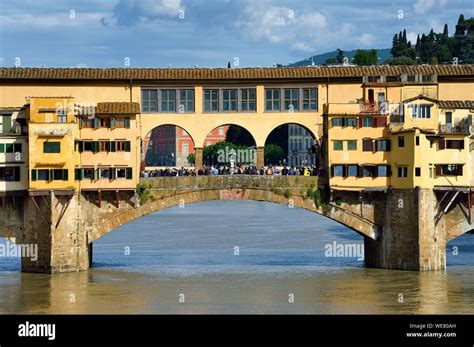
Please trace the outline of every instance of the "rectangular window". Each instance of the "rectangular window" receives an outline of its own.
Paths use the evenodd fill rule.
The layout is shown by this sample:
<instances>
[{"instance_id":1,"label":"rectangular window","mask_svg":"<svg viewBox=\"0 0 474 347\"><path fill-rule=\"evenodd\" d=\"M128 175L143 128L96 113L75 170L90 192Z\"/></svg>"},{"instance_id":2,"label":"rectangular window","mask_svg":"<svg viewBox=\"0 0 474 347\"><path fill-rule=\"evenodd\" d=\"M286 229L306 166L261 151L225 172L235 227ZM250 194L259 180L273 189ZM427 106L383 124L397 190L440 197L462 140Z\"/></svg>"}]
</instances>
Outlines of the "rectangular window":
<instances>
[{"instance_id":1,"label":"rectangular window","mask_svg":"<svg viewBox=\"0 0 474 347\"><path fill-rule=\"evenodd\" d=\"M188 154L188 144L187 142L183 142L182 145L182 153L184 154Z\"/></svg>"},{"instance_id":2,"label":"rectangular window","mask_svg":"<svg viewBox=\"0 0 474 347\"><path fill-rule=\"evenodd\" d=\"M303 98L302 102L303 110L306 111L317 111L318 107L318 92L317 88L305 88L302 90L303 94Z\"/></svg>"},{"instance_id":3,"label":"rectangular window","mask_svg":"<svg viewBox=\"0 0 474 347\"><path fill-rule=\"evenodd\" d=\"M110 128L110 118L108 117L102 117L100 118L99 119L99 126L102 128Z\"/></svg>"},{"instance_id":4,"label":"rectangular window","mask_svg":"<svg viewBox=\"0 0 474 347\"><path fill-rule=\"evenodd\" d=\"M348 140L347 143L347 149L350 150L357 150L357 140Z\"/></svg>"},{"instance_id":5,"label":"rectangular window","mask_svg":"<svg viewBox=\"0 0 474 347\"><path fill-rule=\"evenodd\" d=\"M158 91L155 89L142 89L142 112L158 112Z\"/></svg>"},{"instance_id":6,"label":"rectangular window","mask_svg":"<svg viewBox=\"0 0 474 347\"><path fill-rule=\"evenodd\" d=\"M383 139L381 140L376 140L376 151L390 151L390 140Z\"/></svg>"},{"instance_id":7,"label":"rectangular window","mask_svg":"<svg viewBox=\"0 0 474 347\"><path fill-rule=\"evenodd\" d=\"M118 118L114 118L114 122L113 120L114 126L116 128L130 128L130 118L128 117L120 117Z\"/></svg>"},{"instance_id":8,"label":"rectangular window","mask_svg":"<svg viewBox=\"0 0 474 347\"><path fill-rule=\"evenodd\" d=\"M446 140L445 143L445 148L450 149L464 149L464 140Z\"/></svg>"},{"instance_id":9,"label":"rectangular window","mask_svg":"<svg viewBox=\"0 0 474 347\"><path fill-rule=\"evenodd\" d=\"M100 141L100 151L105 152L110 152L110 141Z\"/></svg>"},{"instance_id":10,"label":"rectangular window","mask_svg":"<svg viewBox=\"0 0 474 347\"><path fill-rule=\"evenodd\" d=\"M51 175L51 180L60 180L67 181L68 179L68 170L66 169L53 169Z\"/></svg>"},{"instance_id":11,"label":"rectangular window","mask_svg":"<svg viewBox=\"0 0 474 347\"><path fill-rule=\"evenodd\" d=\"M337 140L333 141L333 149L336 151L342 151L343 149L343 141L341 140Z\"/></svg>"},{"instance_id":12,"label":"rectangular window","mask_svg":"<svg viewBox=\"0 0 474 347\"><path fill-rule=\"evenodd\" d=\"M237 89L226 89L222 90L222 105L223 111L228 112L233 112L237 111Z\"/></svg>"},{"instance_id":13,"label":"rectangular window","mask_svg":"<svg viewBox=\"0 0 474 347\"><path fill-rule=\"evenodd\" d=\"M344 126L352 127L356 127L358 126L358 122L357 118L347 118L346 117Z\"/></svg>"},{"instance_id":14,"label":"rectangular window","mask_svg":"<svg viewBox=\"0 0 474 347\"><path fill-rule=\"evenodd\" d=\"M194 90L192 89L180 89L179 92L180 101L179 102L179 112L181 113L190 112L194 112L195 110L195 101Z\"/></svg>"},{"instance_id":15,"label":"rectangular window","mask_svg":"<svg viewBox=\"0 0 474 347\"><path fill-rule=\"evenodd\" d=\"M265 110L268 111L280 111L280 89L266 89L265 92L265 98L266 96L265 105Z\"/></svg>"},{"instance_id":16,"label":"rectangular window","mask_svg":"<svg viewBox=\"0 0 474 347\"><path fill-rule=\"evenodd\" d=\"M119 152L130 152L131 145L130 141L116 141L116 151Z\"/></svg>"},{"instance_id":17,"label":"rectangular window","mask_svg":"<svg viewBox=\"0 0 474 347\"><path fill-rule=\"evenodd\" d=\"M438 176L462 176L463 174L463 165L451 164L447 164L449 165L437 165L436 168L436 172Z\"/></svg>"},{"instance_id":18,"label":"rectangular window","mask_svg":"<svg viewBox=\"0 0 474 347\"><path fill-rule=\"evenodd\" d=\"M103 168L99 169L99 178L102 179L110 179L111 177L111 173L109 168Z\"/></svg>"},{"instance_id":19,"label":"rectangular window","mask_svg":"<svg viewBox=\"0 0 474 347\"><path fill-rule=\"evenodd\" d=\"M117 168L116 171L116 177L117 179L122 178L126 178L126 168Z\"/></svg>"},{"instance_id":20,"label":"rectangular window","mask_svg":"<svg viewBox=\"0 0 474 347\"><path fill-rule=\"evenodd\" d=\"M343 177L344 175L344 165L334 165L333 168L333 176L336 177Z\"/></svg>"},{"instance_id":21,"label":"rectangular window","mask_svg":"<svg viewBox=\"0 0 474 347\"><path fill-rule=\"evenodd\" d=\"M377 168L377 176L380 177L386 177L390 176L390 167L386 165L378 165Z\"/></svg>"},{"instance_id":22,"label":"rectangular window","mask_svg":"<svg viewBox=\"0 0 474 347\"><path fill-rule=\"evenodd\" d=\"M421 169L420 167L416 167L415 170L415 175L416 177L420 177L421 175Z\"/></svg>"},{"instance_id":23,"label":"rectangular window","mask_svg":"<svg viewBox=\"0 0 474 347\"><path fill-rule=\"evenodd\" d=\"M413 106L412 104L412 117L416 119L427 119L431 118L431 105L414 104Z\"/></svg>"},{"instance_id":24,"label":"rectangular window","mask_svg":"<svg viewBox=\"0 0 474 347\"><path fill-rule=\"evenodd\" d=\"M343 126L344 122L343 118L332 118L332 126L335 127L339 127Z\"/></svg>"},{"instance_id":25,"label":"rectangular window","mask_svg":"<svg viewBox=\"0 0 474 347\"><path fill-rule=\"evenodd\" d=\"M373 118L371 117L363 117L362 120L362 127L372 127L373 125Z\"/></svg>"},{"instance_id":26,"label":"rectangular window","mask_svg":"<svg viewBox=\"0 0 474 347\"><path fill-rule=\"evenodd\" d=\"M57 119L58 123L67 123L67 115L66 110L62 110L64 111L59 111L57 114Z\"/></svg>"},{"instance_id":27,"label":"rectangular window","mask_svg":"<svg viewBox=\"0 0 474 347\"><path fill-rule=\"evenodd\" d=\"M207 112L218 112L219 110L219 90L215 89L211 89L213 90L205 90L204 93L204 111Z\"/></svg>"},{"instance_id":28,"label":"rectangular window","mask_svg":"<svg viewBox=\"0 0 474 347\"><path fill-rule=\"evenodd\" d=\"M93 180L94 178L94 168L84 168L83 171L83 177L89 179Z\"/></svg>"},{"instance_id":29,"label":"rectangular window","mask_svg":"<svg viewBox=\"0 0 474 347\"><path fill-rule=\"evenodd\" d=\"M418 136L416 136L415 141L415 145L418 146L420 145L420 137Z\"/></svg>"},{"instance_id":30,"label":"rectangular window","mask_svg":"<svg viewBox=\"0 0 474 347\"><path fill-rule=\"evenodd\" d=\"M0 134L7 134L11 132L12 126L12 115L10 114L3 114L5 115L0 115Z\"/></svg>"},{"instance_id":31,"label":"rectangular window","mask_svg":"<svg viewBox=\"0 0 474 347\"><path fill-rule=\"evenodd\" d=\"M43 153L60 153L60 142L43 142Z\"/></svg>"},{"instance_id":32,"label":"rectangular window","mask_svg":"<svg viewBox=\"0 0 474 347\"><path fill-rule=\"evenodd\" d=\"M172 89L166 90L168 89L163 89L165 90L161 90L161 112L172 113L172 112L176 112L176 91Z\"/></svg>"},{"instance_id":33,"label":"rectangular window","mask_svg":"<svg viewBox=\"0 0 474 347\"><path fill-rule=\"evenodd\" d=\"M256 111L256 90L254 89L242 89L241 92L241 99L242 97L241 103L241 107L242 111Z\"/></svg>"},{"instance_id":34,"label":"rectangular window","mask_svg":"<svg viewBox=\"0 0 474 347\"><path fill-rule=\"evenodd\" d=\"M406 178L408 175L408 168L406 167L397 167L397 176L401 178Z\"/></svg>"},{"instance_id":35,"label":"rectangular window","mask_svg":"<svg viewBox=\"0 0 474 347\"><path fill-rule=\"evenodd\" d=\"M34 177L34 173L33 172L37 171L37 180L48 181L50 180L49 175L50 175L50 171L46 169L41 169L37 170L32 170L32 177Z\"/></svg>"},{"instance_id":36,"label":"rectangular window","mask_svg":"<svg viewBox=\"0 0 474 347\"><path fill-rule=\"evenodd\" d=\"M357 177L358 175L358 165L348 165L347 168L347 176L352 177Z\"/></svg>"},{"instance_id":37,"label":"rectangular window","mask_svg":"<svg viewBox=\"0 0 474 347\"><path fill-rule=\"evenodd\" d=\"M401 148L405 147L405 140L404 136L398 136L398 147Z\"/></svg>"},{"instance_id":38,"label":"rectangular window","mask_svg":"<svg viewBox=\"0 0 474 347\"><path fill-rule=\"evenodd\" d=\"M375 175L375 171L376 167L372 166L363 166L362 172L362 176L365 177L374 177Z\"/></svg>"},{"instance_id":39,"label":"rectangular window","mask_svg":"<svg viewBox=\"0 0 474 347\"><path fill-rule=\"evenodd\" d=\"M19 165L14 167L0 167L0 181L6 182L15 181L20 181L20 169Z\"/></svg>"},{"instance_id":40,"label":"rectangular window","mask_svg":"<svg viewBox=\"0 0 474 347\"><path fill-rule=\"evenodd\" d=\"M5 144L5 153L14 153L14 147L13 143L9 143Z\"/></svg>"},{"instance_id":41,"label":"rectangular window","mask_svg":"<svg viewBox=\"0 0 474 347\"><path fill-rule=\"evenodd\" d=\"M299 89L295 88L291 88L293 89L284 89L284 109L287 111L298 111L299 109Z\"/></svg>"},{"instance_id":42,"label":"rectangular window","mask_svg":"<svg viewBox=\"0 0 474 347\"><path fill-rule=\"evenodd\" d=\"M363 151L368 151L372 152L373 150L373 140L371 139L363 139Z\"/></svg>"}]
</instances>

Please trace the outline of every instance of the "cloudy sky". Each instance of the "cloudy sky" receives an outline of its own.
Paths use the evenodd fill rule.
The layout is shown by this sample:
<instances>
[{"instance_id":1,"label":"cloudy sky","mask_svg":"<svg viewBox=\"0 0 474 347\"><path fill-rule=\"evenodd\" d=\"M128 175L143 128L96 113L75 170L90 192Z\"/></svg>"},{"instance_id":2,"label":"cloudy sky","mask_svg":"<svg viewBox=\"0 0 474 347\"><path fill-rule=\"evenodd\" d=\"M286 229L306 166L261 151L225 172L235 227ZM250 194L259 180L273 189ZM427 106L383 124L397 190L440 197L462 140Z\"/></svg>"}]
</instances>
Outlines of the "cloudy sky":
<instances>
[{"instance_id":1,"label":"cloudy sky","mask_svg":"<svg viewBox=\"0 0 474 347\"><path fill-rule=\"evenodd\" d=\"M406 28L409 38L416 38L416 32L427 32L432 28L440 32L446 22L452 35L460 12L467 17L474 16L474 6L472 1L460 0L406 0L394 1L372 0L325 0L87 0L0 0L0 66L29 66L72 67L174 67L226 67L229 60L236 66L270 66L274 63L286 64L300 60L309 56L341 48L347 50L358 48L389 48L394 33Z\"/></svg>"}]
</instances>

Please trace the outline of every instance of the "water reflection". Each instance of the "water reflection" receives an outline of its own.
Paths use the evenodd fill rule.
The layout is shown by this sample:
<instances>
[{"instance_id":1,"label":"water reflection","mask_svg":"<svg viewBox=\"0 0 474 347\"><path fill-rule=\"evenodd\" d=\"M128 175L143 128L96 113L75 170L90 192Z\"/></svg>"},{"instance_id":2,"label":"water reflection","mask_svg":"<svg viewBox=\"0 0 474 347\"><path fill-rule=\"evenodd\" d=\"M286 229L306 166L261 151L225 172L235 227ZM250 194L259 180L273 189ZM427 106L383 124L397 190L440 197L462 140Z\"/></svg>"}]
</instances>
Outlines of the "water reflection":
<instances>
[{"instance_id":1,"label":"water reflection","mask_svg":"<svg viewBox=\"0 0 474 347\"><path fill-rule=\"evenodd\" d=\"M197 203L182 209L168 209L129 224L103 237L94 246L94 268L84 272L55 275L25 274L17 272L19 264L12 260L0 262L0 313L411 313L474 313L474 235L465 235L451 242L447 248L458 247L459 256L448 252L448 271L419 273L364 268L356 258L328 258L324 256L324 245L333 242L363 242L357 234L329 220L306 211L268 203L230 201ZM125 254L124 247L130 247L130 255ZM294 295L294 303L289 302L289 294ZM239 255L235 255L235 246L239 247ZM184 304L178 301L184 295Z\"/></svg>"}]
</instances>

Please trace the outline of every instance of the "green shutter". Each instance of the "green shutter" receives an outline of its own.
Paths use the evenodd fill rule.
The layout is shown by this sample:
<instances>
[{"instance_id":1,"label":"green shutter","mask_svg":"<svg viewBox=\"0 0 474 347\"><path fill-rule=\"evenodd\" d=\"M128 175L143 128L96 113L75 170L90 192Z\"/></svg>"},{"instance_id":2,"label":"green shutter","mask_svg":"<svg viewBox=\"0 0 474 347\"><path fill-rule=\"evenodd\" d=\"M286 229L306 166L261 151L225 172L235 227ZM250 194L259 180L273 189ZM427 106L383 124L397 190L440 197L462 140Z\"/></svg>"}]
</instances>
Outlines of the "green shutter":
<instances>
[{"instance_id":1,"label":"green shutter","mask_svg":"<svg viewBox=\"0 0 474 347\"><path fill-rule=\"evenodd\" d=\"M94 179L97 180L99 179L99 170L98 168L94 170Z\"/></svg>"},{"instance_id":2,"label":"green shutter","mask_svg":"<svg viewBox=\"0 0 474 347\"><path fill-rule=\"evenodd\" d=\"M32 169L31 172L31 179L32 181L36 181L37 179L37 171L36 169Z\"/></svg>"},{"instance_id":3,"label":"green shutter","mask_svg":"<svg viewBox=\"0 0 474 347\"><path fill-rule=\"evenodd\" d=\"M19 166L15 166L14 169L14 181L20 181L20 168Z\"/></svg>"},{"instance_id":4,"label":"green shutter","mask_svg":"<svg viewBox=\"0 0 474 347\"><path fill-rule=\"evenodd\" d=\"M132 179L133 172L132 170L134 169L130 168L126 168L126 179Z\"/></svg>"},{"instance_id":5,"label":"green shutter","mask_svg":"<svg viewBox=\"0 0 474 347\"><path fill-rule=\"evenodd\" d=\"M84 177L84 169L76 168L75 171L75 180L82 180Z\"/></svg>"},{"instance_id":6,"label":"green shutter","mask_svg":"<svg viewBox=\"0 0 474 347\"><path fill-rule=\"evenodd\" d=\"M63 181L68 181L68 171L67 169L63 169Z\"/></svg>"},{"instance_id":7,"label":"green shutter","mask_svg":"<svg viewBox=\"0 0 474 347\"><path fill-rule=\"evenodd\" d=\"M92 146L91 144L92 150L92 152L95 153L99 152L100 146L100 145L99 141L92 141Z\"/></svg>"},{"instance_id":8,"label":"green shutter","mask_svg":"<svg viewBox=\"0 0 474 347\"><path fill-rule=\"evenodd\" d=\"M111 140L110 145L111 152L116 152L116 141L112 141Z\"/></svg>"},{"instance_id":9,"label":"green shutter","mask_svg":"<svg viewBox=\"0 0 474 347\"><path fill-rule=\"evenodd\" d=\"M126 118L124 119L125 123L125 128L130 128L130 118Z\"/></svg>"},{"instance_id":10,"label":"green shutter","mask_svg":"<svg viewBox=\"0 0 474 347\"><path fill-rule=\"evenodd\" d=\"M111 179L116 179L116 169L114 168L110 168L110 175Z\"/></svg>"},{"instance_id":11,"label":"green shutter","mask_svg":"<svg viewBox=\"0 0 474 347\"><path fill-rule=\"evenodd\" d=\"M84 126L84 120L82 116L80 116L79 119L79 128L81 128L81 130Z\"/></svg>"},{"instance_id":12,"label":"green shutter","mask_svg":"<svg viewBox=\"0 0 474 347\"><path fill-rule=\"evenodd\" d=\"M96 117L95 119L94 117L94 128L97 129L100 127L100 119Z\"/></svg>"},{"instance_id":13,"label":"green shutter","mask_svg":"<svg viewBox=\"0 0 474 347\"><path fill-rule=\"evenodd\" d=\"M115 117L111 117L110 122L110 127L111 129L115 129L116 125L116 121Z\"/></svg>"},{"instance_id":14,"label":"green shutter","mask_svg":"<svg viewBox=\"0 0 474 347\"><path fill-rule=\"evenodd\" d=\"M4 153L5 151L5 144L1 143L0 144L0 153Z\"/></svg>"},{"instance_id":15,"label":"green shutter","mask_svg":"<svg viewBox=\"0 0 474 347\"><path fill-rule=\"evenodd\" d=\"M6 134L11 132L12 124L12 116L10 115L3 115L3 133Z\"/></svg>"},{"instance_id":16,"label":"green shutter","mask_svg":"<svg viewBox=\"0 0 474 347\"><path fill-rule=\"evenodd\" d=\"M124 146L124 148L126 152L130 152L131 150L131 145L130 141L125 141Z\"/></svg>"}]
</instances>

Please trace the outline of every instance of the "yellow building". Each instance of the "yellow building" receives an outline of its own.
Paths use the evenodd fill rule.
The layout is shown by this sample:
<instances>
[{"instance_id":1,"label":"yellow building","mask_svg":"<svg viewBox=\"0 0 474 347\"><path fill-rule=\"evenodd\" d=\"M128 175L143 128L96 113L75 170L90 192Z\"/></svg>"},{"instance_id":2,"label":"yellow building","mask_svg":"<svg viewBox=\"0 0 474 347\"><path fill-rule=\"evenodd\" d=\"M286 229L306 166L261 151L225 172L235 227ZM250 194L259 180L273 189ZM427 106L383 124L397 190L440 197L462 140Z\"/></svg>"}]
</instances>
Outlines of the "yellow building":
<instances>
[{"instance_id":1,"label":"yellow building","mask_svg":"<svg viewBox=\"0 0 474 347\"><path fill-rule=\"evenodd\" d=\"M472 128L473 101L438 100L439 84L436 74L401 74L398 81L387 82L386 76L364 76L359 96L347 95L346 103L328 103L325 108L327 136L328 160L331 187L358 190L370 188L426 188L467 187L471 186L472 166L470 140ZM463 88L462 85L451 85L451 88Z\"/></svg>"}]
</instances>

